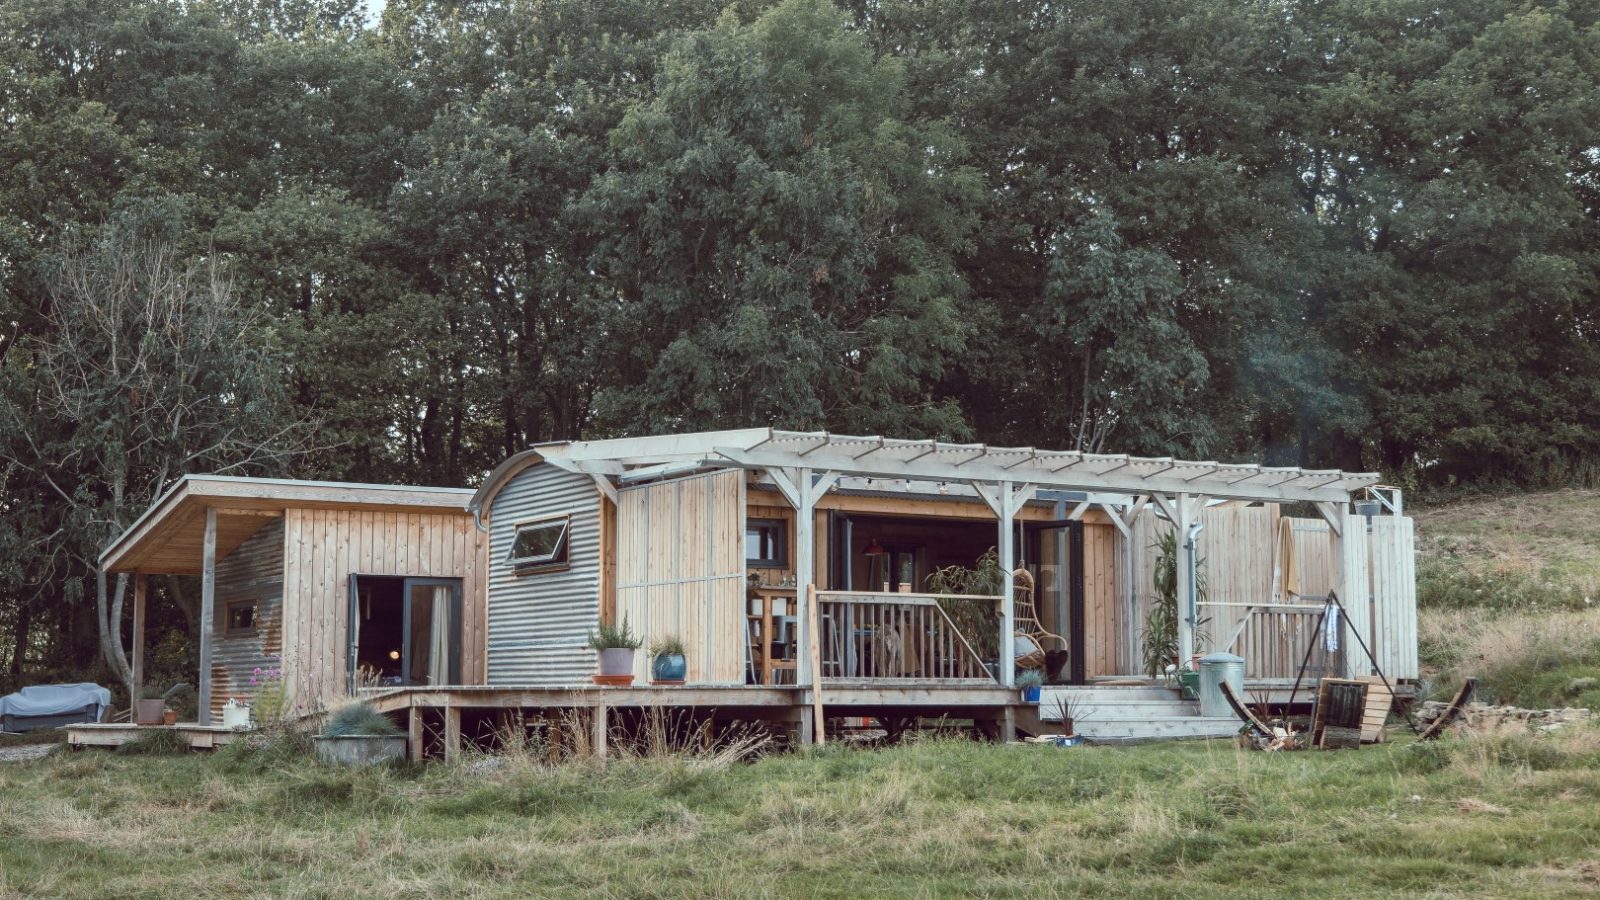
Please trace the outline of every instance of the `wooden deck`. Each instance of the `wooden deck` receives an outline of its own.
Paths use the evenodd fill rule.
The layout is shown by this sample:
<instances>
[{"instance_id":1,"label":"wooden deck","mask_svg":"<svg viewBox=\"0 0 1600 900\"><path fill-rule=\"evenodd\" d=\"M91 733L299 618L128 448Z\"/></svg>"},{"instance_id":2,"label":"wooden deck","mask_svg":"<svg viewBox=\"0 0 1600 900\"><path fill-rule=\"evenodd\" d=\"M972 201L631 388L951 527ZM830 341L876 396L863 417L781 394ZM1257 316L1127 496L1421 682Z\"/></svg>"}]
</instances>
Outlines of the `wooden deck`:
<instances>
[{"instance_id":1,"label":"wooden deck","mask_svg":"<svg viewBox=\"0 0 1600 900\"><path fill-rule=\"evenodd\" d=\"M73 748L88 747L113 748L129 742L144 734L154 731L175 731L185 738L192 749L212 749L226 745L250 731L192 723L181 723L170 726L159 725L143 726L126 723L95 723L66 726L67 744Z\"/></svg>"}]
</instances>

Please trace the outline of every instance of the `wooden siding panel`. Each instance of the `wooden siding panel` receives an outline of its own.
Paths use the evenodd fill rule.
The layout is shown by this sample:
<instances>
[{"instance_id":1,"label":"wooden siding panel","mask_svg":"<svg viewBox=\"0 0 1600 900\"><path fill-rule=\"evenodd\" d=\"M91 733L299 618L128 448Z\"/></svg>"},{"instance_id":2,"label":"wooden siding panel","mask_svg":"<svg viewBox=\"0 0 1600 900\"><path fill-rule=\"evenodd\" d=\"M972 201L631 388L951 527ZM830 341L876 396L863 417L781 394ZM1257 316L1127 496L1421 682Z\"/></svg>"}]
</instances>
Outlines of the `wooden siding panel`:
<instances>
[{"instance_id":1,"label":"wooden siding panel","mask_svg":"<svg viewBox=\"0 0 1600 900\"><path fill-rule=\"evenodd\" d=\"M672 635L684 642L688 660L688 680L698 683L739 683L743 679L744 579L743 536L744 507L743 472L727 470L623 489L619 494L618 525L618 606L648 643ZM636 662L636 677L646 679L648 662L642 653Z\"/></svg>"}]
</instances>

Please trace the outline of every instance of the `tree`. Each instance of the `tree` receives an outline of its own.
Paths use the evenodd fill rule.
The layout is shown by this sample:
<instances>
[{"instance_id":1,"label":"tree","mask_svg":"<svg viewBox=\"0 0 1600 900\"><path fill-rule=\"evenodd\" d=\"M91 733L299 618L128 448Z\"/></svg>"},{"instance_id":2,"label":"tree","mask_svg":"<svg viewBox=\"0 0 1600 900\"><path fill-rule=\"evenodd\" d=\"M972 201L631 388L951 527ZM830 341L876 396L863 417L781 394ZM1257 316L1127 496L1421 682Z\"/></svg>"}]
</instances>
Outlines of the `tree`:
<instances>
[{"instance_id":1,"label":"tree","mask_svg":"<svg viewBox=\"0 0 1600 900\"><path fill-rule=\"evenodd\" d=\"M822 0L789 0L747 24L728 11L712 29L685 34L666 57L650 98L631 109L611 136L619 161L581 200L576 211L595 238L593 268L603 294L608 385L595 400L600 427L628 431L765 423L903 433L965 434L956 402L932 389L968 336L957 304L964 292L954 262L973 229L976 178L962 163L962 145L945 126L910 118L900 65L874 57L837 11Z\"/></svg>"},{"instance_id":2,"label":"tree","mask_svg":"<svg viewBox=\"0 0 1600 900\"><path fill-rule=\"evenodd\" d=\"M179 259L169 246L149 243L115 228L93 241L71 245L58 252L48 278L51 304L46 331L25 340L8 358L7 393L0 400L0 461L29 474L49 493L56 526L39 555L54 558L55 574L80 591L86 576L92 576L101 653L113 674L137 695L121 632L127 577L119 574L112 588L97 559L104 544L122 532L176 476L189 472L258 473L284 470L310 439L310 424L284 401L277 343L258 311L240 302L217 259Z\"/></svg>"}]
</instances>

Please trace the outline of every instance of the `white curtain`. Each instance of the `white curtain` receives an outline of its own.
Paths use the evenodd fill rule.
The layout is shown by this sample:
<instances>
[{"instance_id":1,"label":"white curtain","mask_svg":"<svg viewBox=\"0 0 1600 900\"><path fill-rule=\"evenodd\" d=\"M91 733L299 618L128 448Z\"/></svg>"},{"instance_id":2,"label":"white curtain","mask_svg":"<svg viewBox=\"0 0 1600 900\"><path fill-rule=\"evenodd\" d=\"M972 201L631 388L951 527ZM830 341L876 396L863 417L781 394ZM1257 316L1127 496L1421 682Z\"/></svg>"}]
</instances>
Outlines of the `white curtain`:
<instances>
[{"instance_id":1,"label":"white curtain","mask_svg":"<svg viewBox=\"0 0 1600 900\"><path fill-rule=\"evenodd\" d=\"M429 660L428 679L430 684L440 685L449 683L450 673L451 637L453 630L451 618L452 594L450 586L440 585L433 588L433 603L429 649Z\"/></svg>"}]
</instances>

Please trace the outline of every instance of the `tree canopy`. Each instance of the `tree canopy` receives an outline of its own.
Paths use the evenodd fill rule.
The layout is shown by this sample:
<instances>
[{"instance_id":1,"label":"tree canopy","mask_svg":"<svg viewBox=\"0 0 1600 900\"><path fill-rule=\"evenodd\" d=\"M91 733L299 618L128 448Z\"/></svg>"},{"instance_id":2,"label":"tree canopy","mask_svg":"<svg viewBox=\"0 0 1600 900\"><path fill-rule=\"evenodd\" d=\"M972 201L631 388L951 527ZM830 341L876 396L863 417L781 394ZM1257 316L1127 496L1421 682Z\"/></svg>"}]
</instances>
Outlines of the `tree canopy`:
<instances>
[{"instance_id":1,"label":"tree canopy","mask_svg":"<svg viewBox=\"0 0 1600 900\"><path fill-rule=\"evenodd\" d=\"M781 0L391 0L375 21L353 0L8 0L0 15L0 403L0 671L91 665L97 657L92 561L106 532L174 475L225 465L308 477L464 485L532 441L764 424L1379 471L1409 486L1563 483L1600 477L1600 5L1593 0L1090 0ZM109 380L51 394L49 361L89 338L81 323L88 248L158 249L165 270L226 287L235 342L195 336L193 357L154 345L138 402ZM151 443L166 413L151 384L205 407L210 424L169 443ZM260 453L199 453L241 421L270 426L248 438ZM292 452L278 446L271 426L295 428Z\"/></svg>"}]
</instances>

